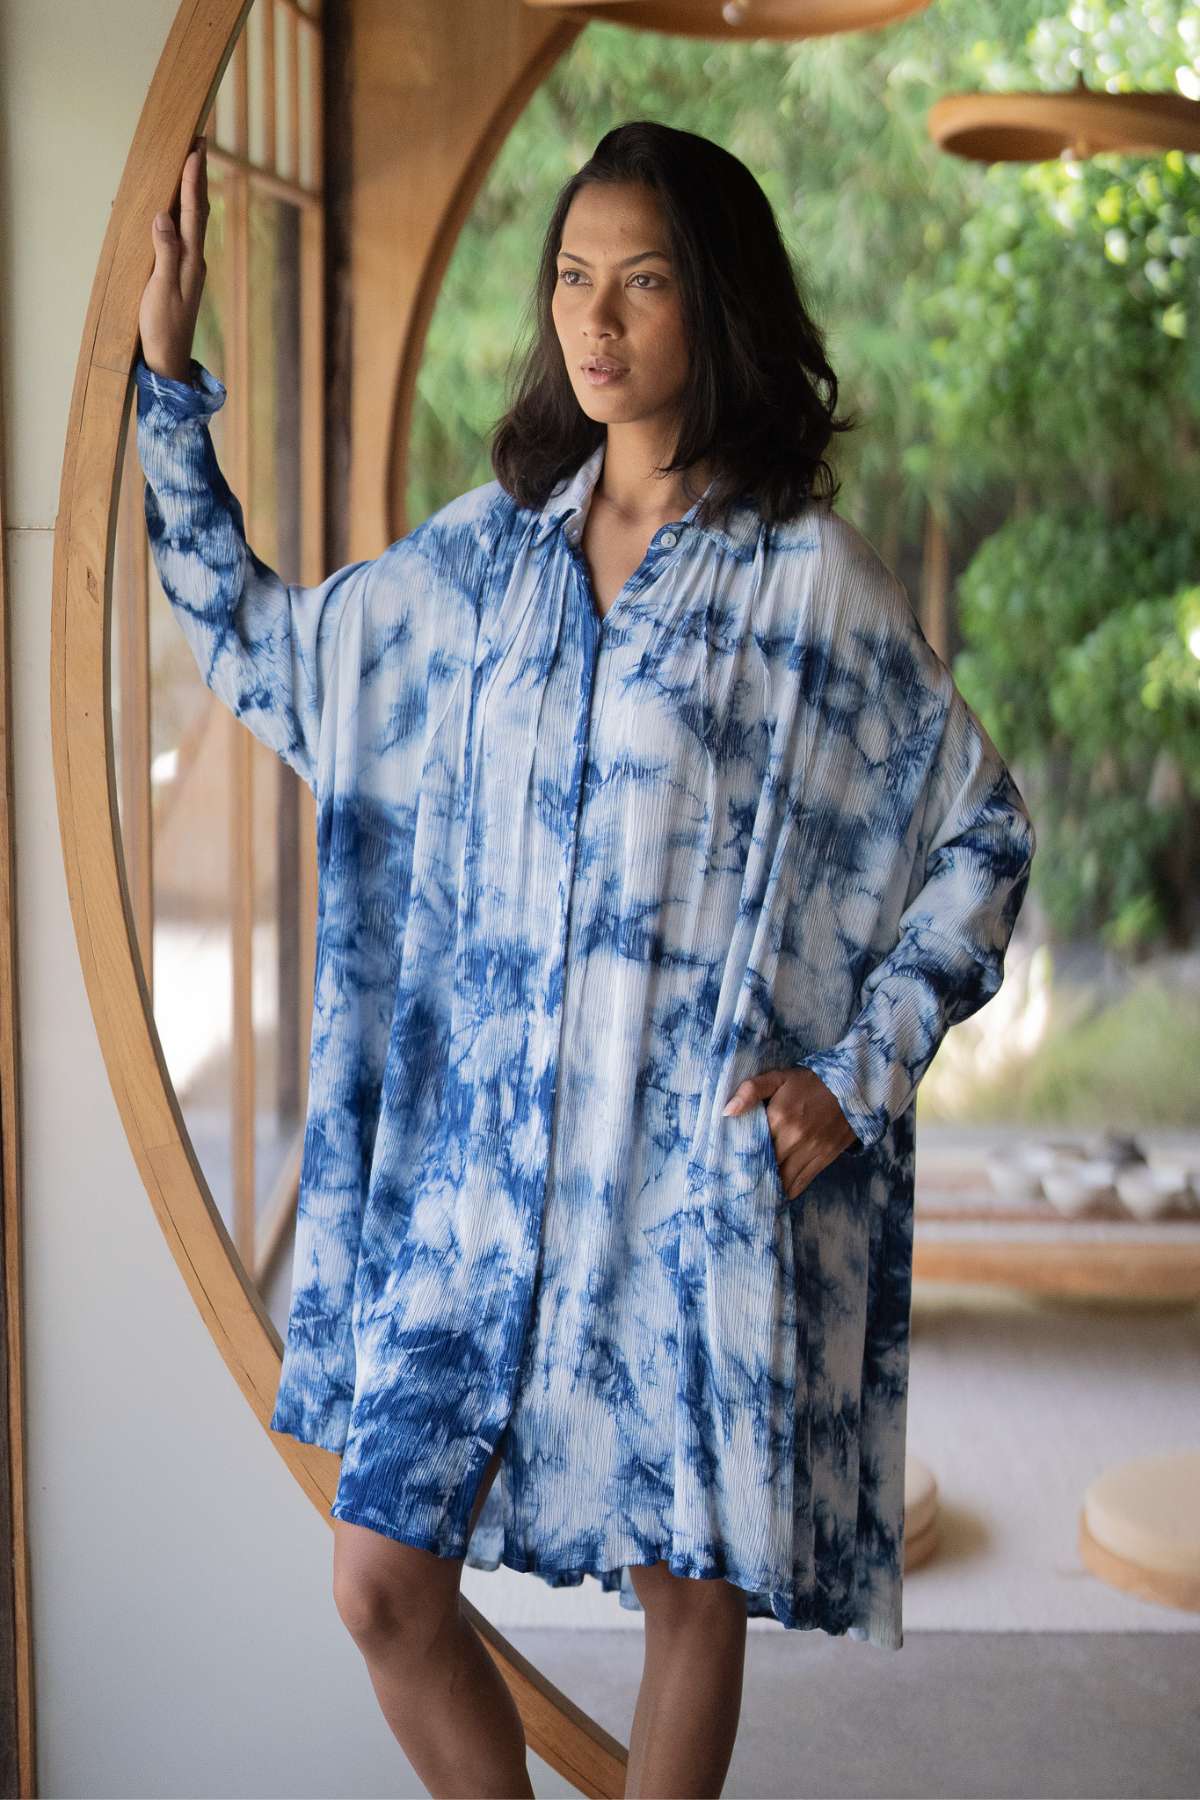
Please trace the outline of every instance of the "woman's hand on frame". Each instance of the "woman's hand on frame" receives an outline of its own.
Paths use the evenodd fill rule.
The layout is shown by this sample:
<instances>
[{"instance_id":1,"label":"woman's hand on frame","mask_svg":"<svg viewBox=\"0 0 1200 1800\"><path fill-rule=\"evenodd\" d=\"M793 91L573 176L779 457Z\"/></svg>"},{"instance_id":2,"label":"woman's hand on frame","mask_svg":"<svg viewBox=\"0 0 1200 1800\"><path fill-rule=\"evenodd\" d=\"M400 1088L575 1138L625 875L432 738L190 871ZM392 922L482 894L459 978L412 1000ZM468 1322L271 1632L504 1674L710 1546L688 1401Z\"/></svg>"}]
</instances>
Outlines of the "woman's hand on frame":
<instances>
[{"instance_id":1,"label":"woman's hand on frame","mask_svg":"<svg viewBox=\"0 0 1200 1800\"><path fill-rule=\"evenodd\" d=\"M187 383L191 378L192 345L206 273L204 242L210 207L207 189L206 139L199 137L185 160L178 194L173 209L156 214L152 227L154 266L143 293L138 312L142 359L155 374Z\"/></svg>"}]
</instances>

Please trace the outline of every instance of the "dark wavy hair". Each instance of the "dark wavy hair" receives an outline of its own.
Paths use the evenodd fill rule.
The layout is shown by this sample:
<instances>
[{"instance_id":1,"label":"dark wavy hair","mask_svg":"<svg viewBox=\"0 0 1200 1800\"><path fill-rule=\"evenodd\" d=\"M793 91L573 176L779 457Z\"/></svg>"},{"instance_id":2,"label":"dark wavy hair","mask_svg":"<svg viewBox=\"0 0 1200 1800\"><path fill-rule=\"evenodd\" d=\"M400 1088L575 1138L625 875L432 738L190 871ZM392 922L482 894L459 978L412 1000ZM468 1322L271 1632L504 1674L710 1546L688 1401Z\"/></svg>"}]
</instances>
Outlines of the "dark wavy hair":
<instances>
[{"instance_id":1,"label":"dark wavy hair","mask_svg":"<svg viewBox=\"0 0 1200 1800\"><path fill-rule=\"evenodd\" d=\"M859 418L835 418L838 385L818 327L803 303L803 280L783 243L770 202L742 161L708 138L653 121L637 120L614 127L602 137L591 157L559 192L545 233L536 287L525 316L534 315L534 335L517 369L514 400L492 433L490 452L495 477L518 504L536 509L605 437L607 426L588 417L573 391L551 312L564 219L574 195L587 183L642 183L656 194L665 217L691 356L674 456L659 472L683 472L702 459L714 469L712 488L696 520L713 526L733 500L749 500L768 524L793 518L812 497L831 503L841 486L824 454L834 433L856 428Z\"/></svg>"}]
</instances>

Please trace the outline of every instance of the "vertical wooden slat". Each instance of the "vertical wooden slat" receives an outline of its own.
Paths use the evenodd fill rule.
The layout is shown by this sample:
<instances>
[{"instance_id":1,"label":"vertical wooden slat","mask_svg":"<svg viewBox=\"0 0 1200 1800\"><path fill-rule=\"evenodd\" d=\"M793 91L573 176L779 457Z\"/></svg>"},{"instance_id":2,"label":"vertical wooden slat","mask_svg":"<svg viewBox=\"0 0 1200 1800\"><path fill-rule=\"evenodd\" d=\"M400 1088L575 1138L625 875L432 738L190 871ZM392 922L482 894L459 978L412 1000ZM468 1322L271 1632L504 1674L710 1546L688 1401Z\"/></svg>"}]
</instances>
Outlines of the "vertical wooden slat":
<instances>
[{"instance_id":1,"label":"vertical wooden slat","mask_svg":"<svg viewBox=\"0 0 1200 1800\"><path fill-rule=\"evenodd\" d=\"M254 1131L256 1107L252 1007L253 844L252 737L227 711L231 771L231 959L232 963L231 1130L234 1241L246 1268L254 1267ZM231 411L228 455L233 489L241 497L245 518L252 517L254 496L251 490L249 346L249 179L241 168L228 171L228 261L231 293L225 331L230 370L227 386Z\"/></svg>"},{"instance_id":2,"label":"vertical wooden slat","mask_svg":"<svg viewBox=\"0 0 1200 1800\"><path fill-rule=\"evenodd\" d=\"M324 155L323 63L324 49L322 34L316 26L306 22L302 28L307 32L310 44L310 84L309 115L311 136L309 168L301 173L305 182L323 190L322 171Z\"/></svg>"},{"instance_id":3,"label":"vertical wooden slat","mask_svg":"<svg viewBox=\"0 0 1200 1800\"><path fill-rule=\"evenodd\" d=\"M264 165L273 171L277 166L276 126L277 101L276 94L276 41L275 0L256 0L262 14L264 73L263 95L264 117Z\"/></svg>"},{"instance_id":4,"label":"vertical wooden slat","mask_svg":"<svg viewBox=\"0 0 1200 1800\"><path fill-rule=\"evenodd\" d=\"M234 140L232 148L237 156L246 157L249 152L249 113L247 44L244 28L237 38L228 69L226 79L232 78L234 106Z\"/></svg>"},{"instance_id":5,"label":"vertical wooden slat","mask_svg":"<svg viewBox=\"0 0 1200 1800\"><path fill-rule=\"evenodd\" d=\"M301 424L301 499L303 579L310 584L319 581L325 575L324 458L325 432L325 378L324 213L318 205L307 205L300 209L301 382L303 397ZM302 949L302 967L311 971L314 966L317 870L316 859L315 804L306 789L302 808L301 873L297 923ZM312 981L304 982L301 1024L296 1051L301 1067L302 1104L307 1108L309 1047L312 1017Z\"/></svg>"},{"instance_id":6,"label":"vertical wooden slat","mask_svg":"<svg viewBox=\"0 0 1200 1800\"><path fill-rule=\"evenodd\" d=\"M323 281L324 221L320 207L309 205L299 208L301 379L303 398L301 418L301 492L303 579L311 584L323 579L324 534L322 461L325 427L324 386L324 333L325 323Z\"/></svg>"},{"instance_id":7,"label":"vertical wooden slat","mask_svg":"<svg viewBox=\"0 0 1200 1800\"><path fill-rule=\"evenodd\" d=\"M325 205L303 208L301 225L303 361L307 372L304 454L304 551L308 579L318 578L346 560L332 548L327 502L330 422L326 404L328 369L327 343L329 324L326 289L328 243ZM297 933L300 965L307 972L315 968L318 876L316 803L301 805ZM302 180L325 192L327 185L324 165L325 47L321 27L306 21L302 28L312 33L310 68L312 83L311 114L313 129L310 167L297 173ZM296 1045L303 1113L307 1111L314 984L309 979L301 988L300 1026ZM315 462L320 478L309 478ZM320 520L319 536L311 521Z\"/></svg>"},{"instance_id":8,"label":"vertical wooden slat","mask_svg":"<svg viewBox=\"0 0 1200 1800\"><path fill-rule=\"evenodd\" d=\"M300 99L299 26L295 13L289 8L286 15L287 23L287 78L290 96L290 103L288 123L288 170L294 179L300 180L300 158L299 103Z\"/></svg>"},{"instance_id":9,"label":"vertical wooden slat","mask_svg":"<svg viewBox=\"0 0 1200 1800\"><path fill-rule=\"evenodd\" d=\"M255 1151L256 1077L252 1008L253 964L254 836L253 764L255 745L250 735L229 716L234 730L232 765L231 825L233 846L232 867L233 896L231 926L233 988L232 1097L233 1119L233 1155L232 1159L234 1238L246 1268L254 1267L255 1203Z\"/></svg>"}]
</instances>

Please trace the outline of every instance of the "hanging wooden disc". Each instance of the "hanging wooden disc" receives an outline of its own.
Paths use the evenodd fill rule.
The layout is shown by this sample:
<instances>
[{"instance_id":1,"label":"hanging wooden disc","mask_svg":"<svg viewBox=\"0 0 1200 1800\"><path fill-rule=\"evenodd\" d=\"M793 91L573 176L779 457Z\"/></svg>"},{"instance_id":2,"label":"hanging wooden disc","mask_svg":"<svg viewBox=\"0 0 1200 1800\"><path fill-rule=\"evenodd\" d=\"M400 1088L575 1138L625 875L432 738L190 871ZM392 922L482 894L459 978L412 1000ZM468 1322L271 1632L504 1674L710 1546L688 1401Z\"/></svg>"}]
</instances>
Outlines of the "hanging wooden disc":
<instances>
[{"instance_id":1,"label":"hanging wooden disc","mask_svg":"<svg viewBox=\"0 0 1200 1800\"><path fill-rule=\"evenodd\" d=\"M540 11L553 11L575 20L592 20L687 37L733 40L753 38L791 40L880 27L924 9L930 0L523 0L527 6Z\"/></svg>"},{"instance_id":2,"label":"hanging wooden disc","mask_svg":"<svg viewBox=\"0 0 1200 1800\"><path fill-rule=\"evenodd\" d=\"M948 96L931 106L927 119L929 134L942 150L983 162L1050 160L1065 155L1077 161L1100 153L1155 154L1172 149L1200 153L1200 102L1169 92L1111 94L1089 89L1080 76L1075 89L1049 93L1025 91Z\"/></svg>"}]
</instances>

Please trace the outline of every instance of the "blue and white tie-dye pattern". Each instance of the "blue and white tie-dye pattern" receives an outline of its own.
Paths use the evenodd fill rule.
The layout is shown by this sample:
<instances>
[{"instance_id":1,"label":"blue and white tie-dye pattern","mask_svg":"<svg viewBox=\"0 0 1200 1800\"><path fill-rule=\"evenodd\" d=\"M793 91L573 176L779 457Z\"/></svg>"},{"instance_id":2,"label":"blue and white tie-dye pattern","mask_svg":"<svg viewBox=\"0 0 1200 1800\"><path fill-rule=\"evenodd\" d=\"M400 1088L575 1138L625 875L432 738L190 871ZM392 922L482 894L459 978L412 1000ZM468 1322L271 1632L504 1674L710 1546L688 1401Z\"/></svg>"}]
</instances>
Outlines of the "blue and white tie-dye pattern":
<instances>
[{"instance_id":1,"label":"blue and white tie-dye pattern","mask_svg":"<svg viewBox=\"0 0 1200 1800\"><path fill-rule=\"evenodd\" d=\"M1034 855L1034 827L1008 769L917 624L902 585L853 525L815 504L782 529L739 506L721 531L685 516L659 531L606 617L597 610L578 538L604 455L600 446L539 512L519 507L494 480L459 496L382 553L309 588L286 585L246 547L241 509L220 474L206 423L226 390L197 362L193 386L160 378L136 367L146 518L159 577L209 686L316 794L320 890L309 1098L286 1353L271 1427L343 1455L333 1515L485 1569L503 1563L567 1586L590 1574L637 1609L628 1565L664 1560L676 1574L725 1577L744 1590L749 1614L899 1649L914 1170L914 1092L947 1029L995 994ZM804 1063L833 1091L860 1141L788 1200L763 1105L726 1119L724 1102L750 1073ZM503 1463L471 1536L466 1525L486 1462L504 1433Z\"/></svg>"}]
</instances>

